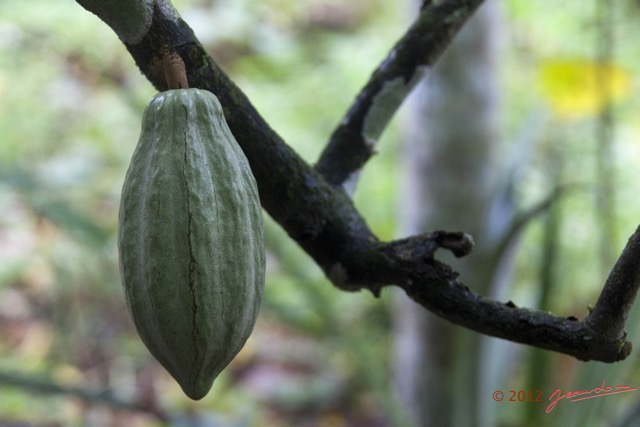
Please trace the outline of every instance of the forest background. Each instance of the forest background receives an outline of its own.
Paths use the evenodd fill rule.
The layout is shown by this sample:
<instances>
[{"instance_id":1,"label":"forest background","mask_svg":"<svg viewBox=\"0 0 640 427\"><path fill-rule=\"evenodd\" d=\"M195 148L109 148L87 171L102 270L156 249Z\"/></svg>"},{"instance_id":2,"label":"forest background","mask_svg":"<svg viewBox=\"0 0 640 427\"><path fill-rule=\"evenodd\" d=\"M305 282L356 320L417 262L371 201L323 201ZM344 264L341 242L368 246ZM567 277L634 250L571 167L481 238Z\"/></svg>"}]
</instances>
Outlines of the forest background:
<instances>
[{"instance_id":1,"label":"forest background","mask_svg":"<svg viewBox=\"0 0 640 427\"><path fill-rule=\"evenodd\" d=\"M268 275L264 303L254 335L205 400L191 403L143 347L126 312L118 272L115 240L120 192L125 171L139 135L142 110L156 90L145 80L112 30L73 1L52 5L45 1L3 0L0 4L0 346L0 425L59 425L364 426L411 425L400 397L393 391L398 294L386 289L378 300L369 293L346 293L331 286L317 266L266 216ZM640 221L640 185L635 180L640 160L640 103L638 97L640 4L635 1L562 1L550 8L548 2L498 1L497 93L499 98L500 158L512 174L509 202L525 212L551 196L553 203L529 220L513 251L511 277L503 298L525 307L541 306L557 314L584 317L600 291L613 262ZM315 163L329 135L371 73L410 24L418 6L414 2L334 1L174 0L174 4L213 57L249 97L269 123L308 162ZM640 420L639 391L568 404L544 415L545 403L494 401L493 391L542 391L545 399L555 390L593 389L603 382L640 387L638 349L622 363L581 363L570 357L510 344L496 349L494 360L502 361L491 386L467 390L493 426L528 425L541 417L546 425L632 425ZM383 240L402 236L405 186L405 144L415 102L410 98L385 132L374 157L364 170L353 199L371 227ZM627 326L632 343L640 342L640 310L634 308ZM602 61L607 63L611 92L603 98L597 79ZM553 284L544 301L540 298L543 280ZM450 410L465 412L464 405Z\"/></svg>"}]
</instances>

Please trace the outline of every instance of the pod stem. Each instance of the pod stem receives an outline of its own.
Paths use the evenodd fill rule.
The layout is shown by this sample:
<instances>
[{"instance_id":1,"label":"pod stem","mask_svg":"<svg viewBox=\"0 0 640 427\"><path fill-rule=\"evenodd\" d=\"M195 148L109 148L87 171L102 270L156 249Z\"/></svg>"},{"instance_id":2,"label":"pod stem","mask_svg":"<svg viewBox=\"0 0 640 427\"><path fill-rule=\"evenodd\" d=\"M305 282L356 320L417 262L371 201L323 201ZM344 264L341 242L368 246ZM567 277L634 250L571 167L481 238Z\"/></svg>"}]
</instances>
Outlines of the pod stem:
<instances>
[{"instance_id":1,"label":"pod stem","mask_svg":"<svg viewBox=\"0 0 640 427\"><path fill-rule=\"evenodd\" d=\"M189 88L185 64L180 55L175 52L171 52L167 50L163 52L162 65L166 81L169 89L182 89Z\"/></svg>"}]
</instances>

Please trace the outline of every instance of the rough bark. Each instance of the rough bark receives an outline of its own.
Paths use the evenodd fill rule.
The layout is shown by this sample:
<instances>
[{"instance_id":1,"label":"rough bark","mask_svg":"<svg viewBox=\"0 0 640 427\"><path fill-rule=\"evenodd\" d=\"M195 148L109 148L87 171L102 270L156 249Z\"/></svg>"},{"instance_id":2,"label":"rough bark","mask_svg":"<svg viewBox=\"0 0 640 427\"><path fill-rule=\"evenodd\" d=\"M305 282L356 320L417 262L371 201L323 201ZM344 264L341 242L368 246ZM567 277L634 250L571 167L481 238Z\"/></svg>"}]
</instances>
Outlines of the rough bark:
<instances>
[{"instance_id":1,"label":"rough bark","mask_svg":"<svg viewBox=\"0 0 640 427\"><path fill-rule=\"evenodd\" d=\"M369 228L345 191L329 182L295 153L269 126L242 92L206 53L191 30L168 0L135 0L102 2L79 0L80 4L100 17L115 30L146 77L159 91L167 88L159 61L166 50L179 54L185 63L190 86L213 91L222 103L228 124L248 159L257 181L263 207L318 264L335 285L346 290L368 289L377 295L382 287L393 284L403 289L412 299L445 319L483 333L570 354L582 359L612 361L624 359L630 351L630 344L619 334L595 338L583 323L490 300L472 292L458 280L456 272L433 257L437 248L448 248L463 256L470 252L471 241L466 234L438 232L428 233L394 242L380 242ZM483 0L441 0L424 2L417 22L435 22L424 16L437 16L443 26L420 26L412 33L417 35L441 30L441 37L434 37L439 46L445 46ZM140 28L131 28L132 24L118 25L126 16L127 8L135 8L135 12L146 19L140 19ZM425 38L415 37L416 44ZM348 155L346 146L341 155ZM409 68L420 65L407 64L409 74Z\"/></svg>"}]
</instances>

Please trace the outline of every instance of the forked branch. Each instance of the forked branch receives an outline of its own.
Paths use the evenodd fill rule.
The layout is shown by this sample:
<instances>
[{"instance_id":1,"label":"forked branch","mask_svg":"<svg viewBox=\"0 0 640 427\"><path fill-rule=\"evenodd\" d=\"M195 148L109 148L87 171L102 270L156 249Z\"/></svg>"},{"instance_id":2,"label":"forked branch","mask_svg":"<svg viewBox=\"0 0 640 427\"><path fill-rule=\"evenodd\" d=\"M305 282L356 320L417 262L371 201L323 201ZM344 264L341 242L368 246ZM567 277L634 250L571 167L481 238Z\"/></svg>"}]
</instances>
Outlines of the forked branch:
<instances>
[{"instance_id":1,"label":"forked branch","mask_svg":"<svg viewBox=\"0 0 640 427\"><path fill-rule=\"evenodd\" d=\"M459 256L466 255L473 246L470 237L462 233L435 232L387 243L379 241L368 227L345 191L331 183L296 154L269 126L242 92L206 53L191 30L168 0L122 0L115 2L102 2L95 0L76 0L100 17L115 30L142 71L158 90L167 89L162 68L154 66L167 48L179 55L185 63L190 86L213 91L222 103L229 127L248 158L257 182L263 207L316 262L337 287L348 290L370 289L376 295L384 285L397 285L419 304L450 321L481 333L572 355L579 359L611 362L624 359L631 352L631 345L626 339L622 326L637 291L639 270L634 260L640 258L639 231L634 234L593 313L584 322L572 317L559 317L491 300L476 294L463 284L451 268L433 258L437 248L449 249ZM390 56L380 68L383 76L377 89L363 89L372 101L366 102L358 98L351 109L354 118L371 114L371 104L397 75L411 79L419 65L433 61L454 35L456 30L482 0L440 0L423 2L420 19L431 19L429 25L414 27L408 31L419 31L420 37L404 36L409 44ZM364 165L365 158L350 165L322 168L328 176L337 176L333 183L344 183L344 178ZM349 138L339 137L340 143L326 155L335 159L350 155ZM409 52L432 52L414 62ZM351 120L348 113L347 125L360 130L358 120ZM413 43L434 43L425 47L412 46ZM405 67L400 58L414 63ZM399 74L383 75L396 68ZM400 91L400 99L407 94ZM133 13L136 19L127 19ZM372 83L378 79L374 73Z\"/></svg>"}]
</instances>

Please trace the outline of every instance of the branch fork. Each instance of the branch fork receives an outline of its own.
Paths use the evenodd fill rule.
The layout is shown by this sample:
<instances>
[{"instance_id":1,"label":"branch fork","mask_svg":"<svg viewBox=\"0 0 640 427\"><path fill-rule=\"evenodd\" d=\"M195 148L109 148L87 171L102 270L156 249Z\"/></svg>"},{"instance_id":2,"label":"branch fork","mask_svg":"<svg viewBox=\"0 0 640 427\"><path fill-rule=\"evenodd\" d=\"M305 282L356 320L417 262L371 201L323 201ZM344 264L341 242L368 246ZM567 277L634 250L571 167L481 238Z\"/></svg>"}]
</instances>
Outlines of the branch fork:
<instances>
[{"instance_id":1,"label":"branch fork","mask_svg":"<svg viewBox=\"0 0 640 427\"><path fill-rule=\"evenodd\" d=\"M448 249L458 256L468 255L474 245L472 239L464 233L435 232L391 242L380 242L355 207L344 186L352 182L373 152L380 133L423 72L428 71L465 21L484 0L454 0L424 1L417 19L373 74L335 131L315 168L306 163L270 127L242 92L210 57L168 0L123 0L115 2L98 2L94 0L76 0L83 6L103 19L119 36L141 70L158 90L167 90L168 84L154 65L154 58L163 56L162 50L167 48L179 56L186 66L190 86L213 91L221 102L229 126L248 159L257 182L263 207L316 262L336 286L348 290L370 289L377 296L384 286L395 285L403 289L414 301L449 321L481 333L571 355L581 360L617 361L625 359L631 351L631 343L626 340L624 324L640 284L640 228L634 233L613 270L592 312L582 322L573 317L561 317L492 300L476 294L459 280L457 273L433 257L438 248ZM127 14L129 8L145 19L128 20L125 25L117 25ZM373 116L380 125L371 126Z\"/></svg>"}]
</instances>

